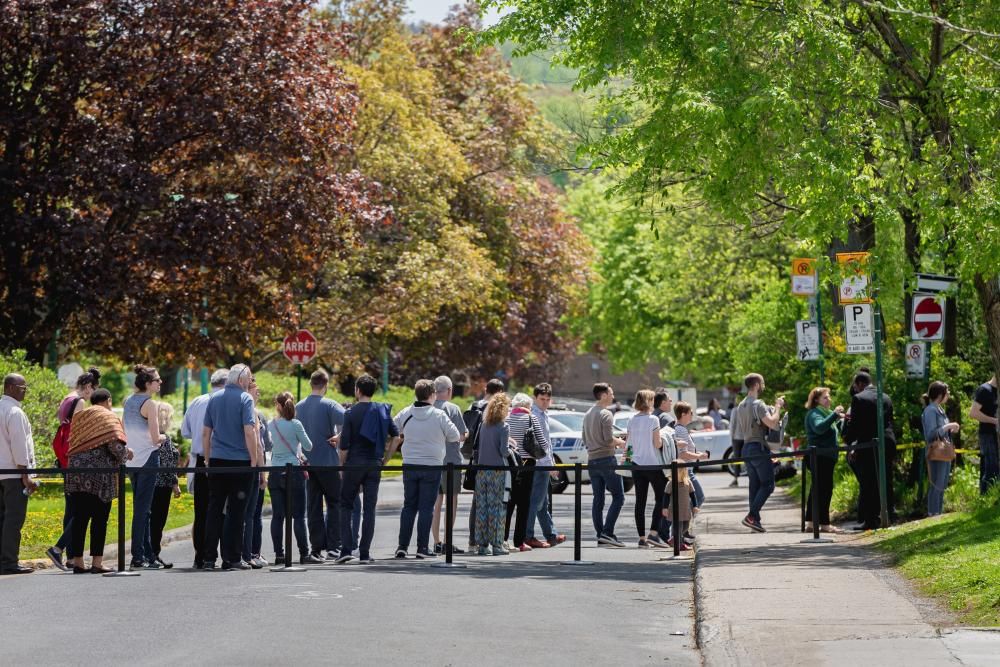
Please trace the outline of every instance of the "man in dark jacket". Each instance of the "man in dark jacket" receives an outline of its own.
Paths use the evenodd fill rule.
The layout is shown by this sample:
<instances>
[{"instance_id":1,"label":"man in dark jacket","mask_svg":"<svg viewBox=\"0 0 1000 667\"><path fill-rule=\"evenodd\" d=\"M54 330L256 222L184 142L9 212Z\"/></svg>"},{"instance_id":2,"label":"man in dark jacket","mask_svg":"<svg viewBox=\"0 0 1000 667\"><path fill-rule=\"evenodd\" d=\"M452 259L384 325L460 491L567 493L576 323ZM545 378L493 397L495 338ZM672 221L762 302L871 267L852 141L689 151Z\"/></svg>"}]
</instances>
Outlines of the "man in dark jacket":
<instances>
[{"instance_id":1,"label":"man in dark jacket","mask_svg":"<svg viewBox=\"0 0 1000 667\"><path fill-rule=\"evenodd\" d=\"M877 412L878 398L876 388L867 372L861 371L855 375L853 386L854 394L852 400L849 420L843 434L843 439L846 444L864 445L878 440ZM860 489L859 529L871 530L880 528L880 502L878 482L878 462L876 449L870 448L852 452L857 472ZM892 471L895 459L896 449L892 403L888 395L883 394L885 464L886 474L885 480L888 512L891 521L895 519L894 496L892 481Z\"/></svg>"}]
</instances>

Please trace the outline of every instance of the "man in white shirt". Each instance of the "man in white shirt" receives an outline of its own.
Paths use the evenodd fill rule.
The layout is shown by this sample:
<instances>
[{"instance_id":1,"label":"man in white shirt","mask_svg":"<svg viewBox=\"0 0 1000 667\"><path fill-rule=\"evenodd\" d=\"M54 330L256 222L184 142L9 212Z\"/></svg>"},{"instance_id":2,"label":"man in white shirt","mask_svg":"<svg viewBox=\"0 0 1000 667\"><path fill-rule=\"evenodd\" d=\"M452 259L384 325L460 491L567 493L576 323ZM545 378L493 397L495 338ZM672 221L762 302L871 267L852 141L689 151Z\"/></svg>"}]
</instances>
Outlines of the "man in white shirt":
<instances>
[{"instance_id":1,"label":"man in white shirt","mask_svg":"<svg viewBox=\"0 0 1000 667\"><path fill-rule=\"evenodd\" d=\"M211 396L224 388L228 377L228 369L218 369L211 377L211 391L194 399L189 405L183 419L181 429L182 436L192 441L189 459L189 467L206 468L203 440L203 426L205 414ZM209 486L207 474L202 473L189 473L187 477L189 490L193 489L194 503L194 521L192 529L192 540L195 550L194 568L201 569L204 563L205 545L209 496Z\"/></svg>"},{"instance_id":2,"label":"man in white shirt","mask_svg":"<svg viewBox=\"0 0 1000 667\"><path fill-rule=\"evenodd\" d=\"M30 423L21 406L28 386L23 376L10 373L3 379L3 395L0 399L0 469L29 469L35 466L34 448ZM0 474L0 575L32 573L34 569L22 566L18 563L22 528L25 520L29 495L38 487L38 482L24 474Z\"/></svg>"}]
</instances>

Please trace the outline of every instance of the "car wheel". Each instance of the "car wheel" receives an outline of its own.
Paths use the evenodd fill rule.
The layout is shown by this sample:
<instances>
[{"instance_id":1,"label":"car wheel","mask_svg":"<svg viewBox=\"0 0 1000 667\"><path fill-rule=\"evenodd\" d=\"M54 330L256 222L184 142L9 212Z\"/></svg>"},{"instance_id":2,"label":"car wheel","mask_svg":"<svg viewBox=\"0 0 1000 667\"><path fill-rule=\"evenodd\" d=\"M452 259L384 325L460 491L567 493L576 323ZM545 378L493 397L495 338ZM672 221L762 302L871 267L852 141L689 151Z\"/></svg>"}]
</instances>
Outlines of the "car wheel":
<instances>
[{"instance_id":1,"label":"car wheel","mask_svg":"<svg viewBox=\"0 0 1000 667\"><path fill-rule=\"evenodd\" d=\"M728 463L724 465L726 472L727 472L734 477L739 477L739 470L740 466L733 464L728 464ZM733 448L730 446L724 453L723 459L727 461L733 457Z\"/></svg>"},{"instance_id":2,"label":"car wheel","mask_svg":"<svg viewBox=\"0 0 1000 667\"><path fill-rule=\"evenodd\" d=\"M549 481L550 489L553 494L560 494L564 492L569 485L569 481L567 473L565 470L558 470L558 478L549 477Z\"/></svg>"}]
</instances>

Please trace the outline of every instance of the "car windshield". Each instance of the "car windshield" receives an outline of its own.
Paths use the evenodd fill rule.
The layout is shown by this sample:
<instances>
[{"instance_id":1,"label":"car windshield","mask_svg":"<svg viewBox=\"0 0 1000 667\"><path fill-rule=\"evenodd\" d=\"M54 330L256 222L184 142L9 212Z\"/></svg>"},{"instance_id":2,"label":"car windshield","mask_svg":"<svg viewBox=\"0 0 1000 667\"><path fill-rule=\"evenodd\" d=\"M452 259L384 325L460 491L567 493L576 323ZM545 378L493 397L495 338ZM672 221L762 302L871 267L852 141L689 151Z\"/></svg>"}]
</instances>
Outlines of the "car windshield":
<instances>
[{"instance_id":1,"label":"car windshield","mask_svg":"<svg viewBox=\"0 0 1000 667\"><path fill-rule=\"evenodd\" d=\"M627 430L628 424L630 420L636 413L626 413L622 414L616 415L613 422L616 427L622 430Z\"/></svg>"},{"instance_id":2,"label":"car windshield","mask_svg":"<svg viewBox=\"0 0 1000 667\"><path fill-rule=\"evenodd\" d=\"M567 412L567 413L549 414L550 422L555 421L562 425L566 431L582 431L582 427L584 415L583 413L575 413Z\"/></svg>"},{"instance_id":3,"label":"car windshield","mask_svg":"<svg viewBox=\"0 0 1000 667\"><path fill-rule=\"evenodd\" d=\"M550 417L548 421L550 433L569 433L573 431L570 428L561 422L551 417Z\"/></svg>"}]
</instances>

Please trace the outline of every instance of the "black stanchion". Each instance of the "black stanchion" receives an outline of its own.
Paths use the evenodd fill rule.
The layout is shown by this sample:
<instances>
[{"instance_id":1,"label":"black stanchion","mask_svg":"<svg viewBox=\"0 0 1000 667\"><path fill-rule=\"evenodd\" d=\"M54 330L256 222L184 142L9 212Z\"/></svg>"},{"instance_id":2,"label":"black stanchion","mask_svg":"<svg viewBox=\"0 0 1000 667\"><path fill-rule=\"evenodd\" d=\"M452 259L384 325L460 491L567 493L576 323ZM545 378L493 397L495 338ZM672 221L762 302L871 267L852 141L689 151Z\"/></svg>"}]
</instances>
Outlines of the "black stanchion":
<instances>
[{"instance_id":1,"label":"black stanchion","mask_svg":"<svg viewBox=\"0 0 1000 667\"><path fill-rule=\"evenodd\" d=\"M453 537L454 487L454 476L455 470L454 463L446 463L446 473L445 489L446 493L445 504L445 541L443 545L443 549L445 553L445 562L434 562L431 567L450 569L458 569L465 568L466 564L453 562Z\"/></svg>"},{"instance_id":2,"label":"black stanchion","mask_svg":"<svg viewBox=\"0 0 1000 667\"><path fill-rule=\"evenodd\" d=\"M125 489L126 467L123 463L118 470L118 534L117 538L118 548L118 567L117 571L104 573L103 576L107 577L130 576L140 576L140 572L130 571L126 569L125 560Z\"/></svg>"},{"instance_id":3,"label":"black stanchion","mask_svg":"<svg viewBox=\"0 0 1000 667\"><path fill-rule=\"evenodd\" d=\"M809 458L810 478L812 486L811 491L811 512L813 528L813 537L799 541L802 543L829 543L834 541L828 538L821 538L819 532L819 496L817 484L818 456L818 449L814 446L809 448ZM803 475L805 466L803 463ZM804 487L804 478L803 480L803 489Z\"/></svg>"},{"instance_id":4,"label":"black stanchion","mask_svg":"<svg viewBox=\"0 0 1000 667\"><path fill-rule=\"evenodd\" d=\"M680 559L681 547L684 538L680 519L679 500L679 466L676 460L671 462L671 496L670 500L671 506L671 514L672 522L670 531L673 544L673 555L659 560L669 560Z\"/></svg>"},{"instance_id":5,"label":"black stanchion","mask_svg":"<svg viewBox=\"0 0 1000 667\"><path fill-rule=\"evenodd\" d=\"M296 468L290 463L286 463L284 474L285 476L285 495L284 510L285 514L284 537L284 566L271 568L271 572L300 572L305 571L305 568L293 566L292 555L293 505L292 501L293 471Z\"/></svg>"},{"instance_id":6,"label":"black stanchion","mask_svg":"<svg viewBox=\"0 0 1000 667\"><path fill-rule=\"evenodd\" d=\"M800 461L801 470L800 489L800 532L805 533L806 531L806 506L807 502L806 487L806 463L803 457Z\"/></svg>"},{"instance_id":7,"label":"black stanchion","mask_svg":"<svg viewBox=\"0 0 1000 667\"><path fill-rule=\"evenodd\" d=\"M581 559L582 521L582 473L583 469L582 464L578 462L574 466L574 507L575 519L574 542L574 559L571 561L564 561L563 565L592 565L593 563L589 561L584 561Z\"/></svg>"}]
</instances>

